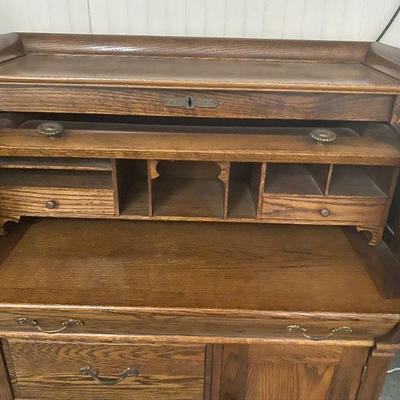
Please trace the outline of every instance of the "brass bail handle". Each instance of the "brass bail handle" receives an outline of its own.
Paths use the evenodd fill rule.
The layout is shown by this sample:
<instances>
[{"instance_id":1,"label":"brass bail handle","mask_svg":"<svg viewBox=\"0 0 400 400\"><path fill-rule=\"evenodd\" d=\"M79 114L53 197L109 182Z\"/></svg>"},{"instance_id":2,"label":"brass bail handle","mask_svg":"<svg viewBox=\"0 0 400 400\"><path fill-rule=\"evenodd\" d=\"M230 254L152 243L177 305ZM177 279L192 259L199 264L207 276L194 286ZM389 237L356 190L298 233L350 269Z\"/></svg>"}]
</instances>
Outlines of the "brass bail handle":
<instances>
[{"instance_id":1,"label":"brass bail handle","mask_svg":"<svg viewBox=\"0 0 400 400\"><path fill-rule=\"evenodd\" d=\"M316 336L310 335L308 332L308 328L298 325L289 325L287 328L289 332L300 332L303 337L310 340L315 341L319 341L326 340L332 337L337 333L341 332L346 333L352 333L353 331L351 327L347 326L342 326L335 328L331 329L326 335Z\"/></svg>"},{"instance_id":2,"label":"brass bail handle","mask_svg":"<svg viewBox=\"0 0 400 400\"><path fill-rule=\"evenodd\" d=\"M25 317L19 317L16 321L20 324L29 324L34 327L38 331L42 333L50 334L54 334L61 333L67 330L76 326L83 326L84 322L80 320L72 319L67 319L61 322L61 327L57 329L51 330L47 330L42 328L37 320L32 319Z\"/></svg>"},{"instance_id":3,"label":"brass bail handle","mask_svg":"<svg viewBox=\"0 0 400 400\"><path fill-rule=\"evenodd\" d=\"M96 381L98 383L102 385L115 385L121 382L130 377L135 377L139 376L139 371L135 368L128 368L123 371L115 377L101 377L97 370L89 366L85 366L80 369L80 373L82 376L89 377Z\"/></svg>"}]
</instances>

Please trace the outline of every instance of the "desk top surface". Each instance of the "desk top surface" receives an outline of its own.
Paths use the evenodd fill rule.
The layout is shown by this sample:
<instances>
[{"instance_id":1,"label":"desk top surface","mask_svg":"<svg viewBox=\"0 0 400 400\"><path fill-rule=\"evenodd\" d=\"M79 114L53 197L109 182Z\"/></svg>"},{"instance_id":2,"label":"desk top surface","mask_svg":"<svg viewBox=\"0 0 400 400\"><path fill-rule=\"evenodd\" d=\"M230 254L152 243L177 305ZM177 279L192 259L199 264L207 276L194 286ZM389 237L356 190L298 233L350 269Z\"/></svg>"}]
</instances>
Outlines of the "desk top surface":
<instances>
[{"instance_id":1,"label":"desk top surface","mask_svg":"<svg viewBox=\"0 0 400 400\"><path fill-rule=\"evenodd\" d=\"M384 45L367 43L238 39L174 38L147 37L32 34L9 34L0 37L0 71L0 83L72 84L183 89L213 89L271 91L384 93L389 94L400 93L400 50Z\"/></svg>"},{"instance_id":2,"label":"desk top surface","mask_svg":"<svg viewBox=\"0 0 400 400\"><path fill-rule=\"evenodd\" d=\"M383 299L369 277L362 258L342 229L334 227L286 226L220 223L221 224L173 222L169 223L92 220L40 220L32 225L0 266L0 304L56 305L214 309L277 311L400 314L400 299Z\"/></svg>"}]
</instances>

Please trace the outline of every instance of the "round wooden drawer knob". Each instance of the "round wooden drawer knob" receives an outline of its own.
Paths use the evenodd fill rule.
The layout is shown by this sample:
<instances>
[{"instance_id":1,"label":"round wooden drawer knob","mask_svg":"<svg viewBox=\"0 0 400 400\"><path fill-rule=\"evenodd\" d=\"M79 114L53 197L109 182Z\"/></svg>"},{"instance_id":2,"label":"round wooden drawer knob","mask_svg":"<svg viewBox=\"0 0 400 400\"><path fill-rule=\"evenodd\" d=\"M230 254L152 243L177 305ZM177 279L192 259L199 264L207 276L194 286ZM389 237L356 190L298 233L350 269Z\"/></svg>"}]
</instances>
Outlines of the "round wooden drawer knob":
<instances>
[{"instance_id":1,"label":"round wooden drawer knob","mask_svg":"<svg viewBox=\"0 0 400 400\"><path fill-rule=\"evenodd\" d=\"M50 200L45 203L46 208L50 210L55 209L57 206L57 202L54 200Z\"/></svg>"},{"instance_id":2,"label":"round wooden drawer knob","mask_svg":"<svg viewBox=\"0 0 400 400\"><path fill-rule=\"evenodd\" d=\"M320 211L321 216L325 217L329 217L331 214L330 210L325 208Z\"/></svg>"}]
</instances>

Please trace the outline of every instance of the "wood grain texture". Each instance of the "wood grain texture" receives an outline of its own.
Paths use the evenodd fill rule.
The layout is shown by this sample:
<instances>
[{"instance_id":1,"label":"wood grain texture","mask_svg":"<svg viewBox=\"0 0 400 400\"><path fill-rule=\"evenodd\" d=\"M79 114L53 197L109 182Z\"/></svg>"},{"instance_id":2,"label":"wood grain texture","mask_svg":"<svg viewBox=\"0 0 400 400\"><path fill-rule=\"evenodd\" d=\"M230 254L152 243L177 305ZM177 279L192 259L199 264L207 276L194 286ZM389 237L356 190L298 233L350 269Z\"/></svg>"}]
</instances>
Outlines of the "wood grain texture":
<instances>
[{"instance_id":1,"label":"wood grain texture","mask_svg":"<svg viewBox=\"0 0 400 400\"><path fill-rule=\"evenodd\" d=\"M396 94L400 92L400 82L364 65L355 63L332 63L320 62L310 75L310 63L299 61L278 61L238 59L225 59L178 57L140 57L96 55L95 63L92 56L82 55L53 55L29 54L0 65L0 83L22 83L106 85L123 85L129 87L149 87L161 89L209 89L248 90L312 91Z\"/></svg>"},{"instance_id":2,"label":"wood grain texture","mask_svg":"<svg viewBox=\"0 0 400 400\"><path fill-rule=\"evenodd\" d=\"M166 127L159 127L153 130L137 130L132 125L132 130L124 131L117 130L67 129L62 136L51 140L38 134L35 129L0 129L0 156L60 157L120 158L166 160L170 159L183 160L267 162L335 163L357 165L398 165L400 161L400 141L396 133L386 124L368 124L356 128L352 135L347 134L347 129L333 128L339 137L336 142L327 146L322 146L312 140L309 135L313 128L275 128L271 127L257 128L255 133L245 128L192 127L190 132L172 132Z\"/></svg>"},{"instance_id":3,"label":"wood grain texture","mask_svg":"<svg viewBox=\"0 0 400 400\"><path fill-rule=\"evenodd\" d=\"M240 229L232 229L231 224L170 223L93 220L40 220L31 226L4 262L0 271L0 303L40 305L44 302L68 306L91 306L222 309L233 309L267 311L289 311L361 313L399 313L400 299L382 299L364 268L364 264L340 228L332 227L241 224ZM43 276L47 279L36 280L35 276ZM287 248L290 242L290 251L281 252ZM88 282L88 287L82 286L82 282Z\"/></svg>"},{"instance_id":4,"label":"wood grain texture","mask_svg":"<svg viewBox=\"0 0 400 400\"><path fill-rule=\"evenodd\" d=\"M0 396L1 400L14 400L14 396L12 390L11 383L5 360L3 350L2 351L1 341L0 344Z\"/></svg>"},{"instance_id":5,"label":"wood grain texture","mask_svg":"<svg viewBox=\"0 0 400 400\"><path fill-rule=\"evenodd\" d=\"M8 343L17 380L15 388L16 395L20 398L50 398L70 399L79 396L80 399L144 399L172 399L199 400L203 399L205 346L199 345L176 346L172 345L118 345L114 346L98 344L77 344L17 341L12 340ZM104 386L89 377L80 376L80 368L90 366L98 371L101 377L114 377L127 368L137 368L140 376L129 378L114 386Z\"/></svg>"},{"instance_id":6,"label":"wood grain texture","mask_svg":"<svg viewBox=\"0 0 400 400\"><path fill-rule=\"evenodd\" d=\"M220 118L289 119L310 120L391 121L393 107L393 96L381 94L370 95L335 93L297 93L246 91L216 91L163 90L138 89L122 87L81 86L75 85L46 85L30 84L12 85L4 83L0 85L0 107L1 111L28 112L44 112L94 114L135 115L203 117ZM162 98L166 96L186 96L212 98L218 98L218 108L198 108L191 110L163 106ZM40 102L35 101L40 97Z\"/></svg>"},{"instance_id":7,"label":"wood grain texture","mask_svg":"<svg viewBox=\"0 0 400 400\"><path fill-rule=\"evenodd\" d=\"M221 399L278 400L283 398L289 400L323 400L354 400L358 386L358 382L367 353L367 349L345 349L338 347L332 347L288 346L284 344L276 344L272 345L260 346L227 345L223 347L223 354L221 392Z\"/></svg>"},{"instance_id":8,"label":"wood grain texture","mask_svg":"<svg viewBox=\"0 0 400 400\"><path fill-rule=\"evenodd\" d=\"M157 343L168 341L176 343L268 343L284 339L289 343L315 343L297 333L291 333L288 329L288 325L300 325L306 327L311 336L326 336L331 330L340 326L352 326L352 334L340 332L323 342L327 345L338 342L342 346L372 346L376 339L391 331L399 319L394 315L377 315L342 313L260 311L245 311L225 309L166 309L116 308L112 309L103 307L93 308L83 307L41 306L1 305L0 326L3 337L57 340L61 337L69 342L98 340L100 336L109 343L117 343L152 340ZM77 319L84 322L84 326L76 326L67 330L61 335L43 335L30 325L16 323L20 316L36 320L43 329L58 329L62 322L69 318Z\"/></svg>"},{"instance_id":9,"label":"wood grain texture","mask_svg":"<svg viewBox=\"0 0 400 400\"><path fill-rule=\"evenodd\" d=\"M99 216L106 215L114 215L114 199L113 190L99 189L58 188L52 188L28 186L11 187L7 186L0 186L0 200L1 204L0 208L3 215L20 215L47 216L74 215L78 216L85 215ZM45 204L49 201L55 201L56 205L54 209L48 209Z\"/></svg>"},{"instance_id":10,"label":"wood grain texture","mask_svg":"<svg viewBox=\"0 0 400 400\"><path fill-rule=\"evenodd\" d=\"M52 54L62 54L113 55L183 57L207 58L211 57L220 58L278 59L293 60L308 60L358 62L362 61L369 47L369 43L363 42L305 41L283 40L254 40L206 38L172 37L110 35L73 35L51 34L19 33L27 53Z\"/></svg>"},{"instance_id":11,"label":"wood grain texture","mask_svg":"<svg viewBox=\"0 0 400 400\"><path fill-rule=\"evenodd\" d=\"M286 195L264 194L263 201L262 218L267 219L271 222L320 224L327 225L360 225L367 224L379 226L383 223L386 199L372 199L347 196L342 198L338 197L330 196L323 197L319 196L306 196ZM325 217L320 212L325 209L329 210L330 215Z\"/></svg>"}]
</instances>

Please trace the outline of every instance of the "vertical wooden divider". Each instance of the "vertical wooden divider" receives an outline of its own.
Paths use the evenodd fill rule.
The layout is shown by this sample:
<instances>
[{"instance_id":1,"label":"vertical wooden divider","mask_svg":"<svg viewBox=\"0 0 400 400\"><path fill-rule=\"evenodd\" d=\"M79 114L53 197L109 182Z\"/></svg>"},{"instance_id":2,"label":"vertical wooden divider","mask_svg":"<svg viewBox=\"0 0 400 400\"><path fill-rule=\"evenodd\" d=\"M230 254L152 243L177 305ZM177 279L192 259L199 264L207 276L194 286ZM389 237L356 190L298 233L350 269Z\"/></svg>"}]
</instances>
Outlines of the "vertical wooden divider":
<instances>
[{"instance_id":1,"label":"vertical wooden divider","mask_svg":"<svg viewBox=\"0 0 400 400\"><path fill-rule=\"evenodd\" d=\"M116 216L120 216L120 205L119 201L120 197L120 190L118 180L118 164L116 159L111 159L112 179L113 192L114 204L114 211Z\"/></svg>"},{"instance_id":2,"label":"vertical wooden divider","mask_svg":"<svg viewBox=\"0 0 400 400\"><path fill-rule=\"evenodd\" d=\"M261 220L262 212L263 195L265 186L265 181L267 177L267 164L265 161L261 166L260 180L259 185L258 206L257 204L256 216L257 220Z\"/></svg>"},{"instance_id":3,"label":"vertical wooden divider","mask_svg":"<svg viewBox=\"0 0 400 400\"><path fill-rule=\"evenodd\" d=\"M218 179L222 182L224 186L223 201L223 217L225 220L228 216L229 196L229 191L230 169L230 163L229 161L227 162L218 162L218 164L220 168L220 172L218 176Z\"/></svg>"},{"instance_id":4,"label":"vertical wooden divider","mask_svg":"<svg viewBox=\"0 0 400 400\"><path fill-rule=\"evenodd\" d=\"M155 204L154 205L155 197L153 191L153 180L159 177L159 174L157 170L157 166L159 162L158 160L149 160L147 161L148 173L148 180L147 178L148 184L148 195L149 217L152 217L154 212L154 208Z\"/></svg>"},{"instance_id":5,"label":"vertical wooden divider","mask_svg":"<svg viewBox=\"0 0 400 400\"><path fill-rule=\"evenodd\" d=\"M334 165L332 164L330 164L329 167L327 179L324 192L324 195L327 196L329 195L330 187L333 171Z\"/></svg>"}]
</instances>

